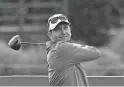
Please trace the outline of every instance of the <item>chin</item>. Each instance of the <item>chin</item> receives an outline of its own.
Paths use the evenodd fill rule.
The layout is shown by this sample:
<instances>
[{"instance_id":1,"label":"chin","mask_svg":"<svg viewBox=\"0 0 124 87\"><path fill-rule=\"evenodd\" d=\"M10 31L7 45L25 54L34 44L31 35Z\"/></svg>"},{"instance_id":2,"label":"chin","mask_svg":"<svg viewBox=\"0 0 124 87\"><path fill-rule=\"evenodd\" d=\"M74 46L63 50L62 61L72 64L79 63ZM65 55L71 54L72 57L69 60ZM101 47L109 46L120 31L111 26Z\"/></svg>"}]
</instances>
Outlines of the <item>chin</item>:
<instances>
[{"instance_id":1,"label":"chin","mask_svg":"<svg viewBox=\"0 0 124 87\"><path fill-rule=\"evenodd\" d=\"M69 38L66 40L70 41L71 39L71 37L67 37Z\"/></svg>"},{"instance_id":2,"label":"chin","mask_svg":"<svg viewBox=\"0 0 124 87\"><path fill-rule=\"evenodd\" d=\"M71 40L71 38L69 37L66 37L62 38L58 38L58 41L67 41L67 42Z\"/></svg>"},{"instance_id":3,"label":"chin","mask_svg":"<svg viewBox=\"0 0 124 87\"><path fill-rule=\"evenodd\" d=\"M64 41L68 41L66 42L70 41L70 38L65 38Z\"/></svg>"}]
</instances>

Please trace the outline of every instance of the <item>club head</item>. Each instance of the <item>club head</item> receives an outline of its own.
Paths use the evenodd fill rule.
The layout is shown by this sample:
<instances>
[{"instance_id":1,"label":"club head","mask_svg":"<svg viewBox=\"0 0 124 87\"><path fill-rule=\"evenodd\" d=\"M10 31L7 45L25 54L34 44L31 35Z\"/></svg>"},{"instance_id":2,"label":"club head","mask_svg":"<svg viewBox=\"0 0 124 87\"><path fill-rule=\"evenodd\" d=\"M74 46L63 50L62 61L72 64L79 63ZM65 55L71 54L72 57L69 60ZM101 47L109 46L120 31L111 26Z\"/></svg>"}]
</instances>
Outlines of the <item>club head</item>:
<instances>
[{"instance_id":1,"label":"club head","mask_svg":"<svg viewBox=\"0 0 124 87\"><path fill-rule=\"evenodd\" d=\"M12 37L8 43L8 46L12 48L13 49L18 51L20 49L21 45L21 39L19 35L14 35L16 36Z\"/></svg>"}]
</instances>

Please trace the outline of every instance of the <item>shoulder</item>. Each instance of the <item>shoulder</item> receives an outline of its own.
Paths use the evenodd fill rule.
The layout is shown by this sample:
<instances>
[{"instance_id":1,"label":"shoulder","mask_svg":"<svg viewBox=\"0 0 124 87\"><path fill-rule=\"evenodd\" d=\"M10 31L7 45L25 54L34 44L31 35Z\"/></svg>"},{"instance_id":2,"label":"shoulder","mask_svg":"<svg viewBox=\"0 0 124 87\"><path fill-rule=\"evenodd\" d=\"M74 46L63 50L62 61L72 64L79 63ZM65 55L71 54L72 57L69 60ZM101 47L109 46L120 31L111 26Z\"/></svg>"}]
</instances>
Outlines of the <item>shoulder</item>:
<instances>
[{"instance_id":1,"label":"shoulder","mask_svg":"<svg viewBox=\"0 0 124 87\"><path fill-rule=\"evenodd\" d=\"M63 43L59 43L56 50L57 50L57 53L61 56L70 56L73 52L74 48L72 43L68 42L61 42Z\"/></svg>"},{"instance_id":2,"label":"shoulder","mask_svg":"<svg viewBox=\"0 0 124 87\"><path fill-rule=\"evenodd\" d=\"M63 43L59 43L58 46L59 49L66 49L74 47L73 46L73 44L69 42L61 42Z\"/></svg>"},{"instance_id":3,"label":"shoulder","mask_svg":"<svg viewBox=\"0 0 124 87\"><path fill-rule=\"evenodd\" d=\"M81 48L85 46L83 45L74 43L66 42L61 42L63 43L59 43L57 47L58 50L65 51L69 51L67 50L73 51L79 48Z\"/></svg>"},{"instance_id":4,"label":"shoulder","mask_svg":"<svg viewBox=\"0 0 124 87\"><path fill-rule=\"evenodd\" d=\"M58 43L57 43L56 47L55 47L57 52L61 52L64 53L73 49L73 47L72 43L68 42L60 42Z\"/></svg>"}]
</instances>

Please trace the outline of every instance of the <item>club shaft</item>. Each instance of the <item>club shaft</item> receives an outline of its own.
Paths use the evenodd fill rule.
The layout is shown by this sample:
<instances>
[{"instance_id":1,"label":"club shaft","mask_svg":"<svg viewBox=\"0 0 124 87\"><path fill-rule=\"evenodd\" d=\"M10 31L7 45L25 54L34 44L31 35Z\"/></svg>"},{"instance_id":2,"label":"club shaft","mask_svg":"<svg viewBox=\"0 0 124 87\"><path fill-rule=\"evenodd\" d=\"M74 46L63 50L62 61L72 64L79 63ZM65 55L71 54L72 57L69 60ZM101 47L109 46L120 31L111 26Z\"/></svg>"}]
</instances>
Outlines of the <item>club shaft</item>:
<instances>
[{"instance_id":1,"label":"club shaft","mask_svg":"<svg viewBox=\"0 0 124 87\"><path fill-rule=\"evenodd\" d=\"M21 44L26 44L37 45L47 45L44 43L37 43L25 42L21 42Z\"/></svg>"}]
</instances>

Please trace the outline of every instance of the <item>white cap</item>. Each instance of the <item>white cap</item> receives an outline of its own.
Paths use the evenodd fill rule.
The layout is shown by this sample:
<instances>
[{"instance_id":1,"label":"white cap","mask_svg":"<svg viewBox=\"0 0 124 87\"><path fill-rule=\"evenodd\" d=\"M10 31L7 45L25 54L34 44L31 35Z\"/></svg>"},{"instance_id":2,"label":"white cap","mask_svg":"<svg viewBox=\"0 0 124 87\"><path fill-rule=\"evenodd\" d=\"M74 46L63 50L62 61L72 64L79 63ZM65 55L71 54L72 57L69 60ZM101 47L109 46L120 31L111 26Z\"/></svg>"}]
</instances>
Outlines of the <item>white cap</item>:
<instances>
[{"instance_id":1,"label":"white cap","mask_svg":"<svg viewBox=\"0 0 124 87\"><path fill-rule=\"evenodd\" d=\"M56 14L54 15L50 17L49 17L48 21L48 25L49 29L48 31L55 29L55 28L59 23L64 22L70 24L70 22L69 22L67 17L65 15L61 14ZM50 22L51 19L57 18L58 17L64 17L65 19L66 20L62 20L58 18L57 22L53 23Z\"/></svg>"}]
</instances>

